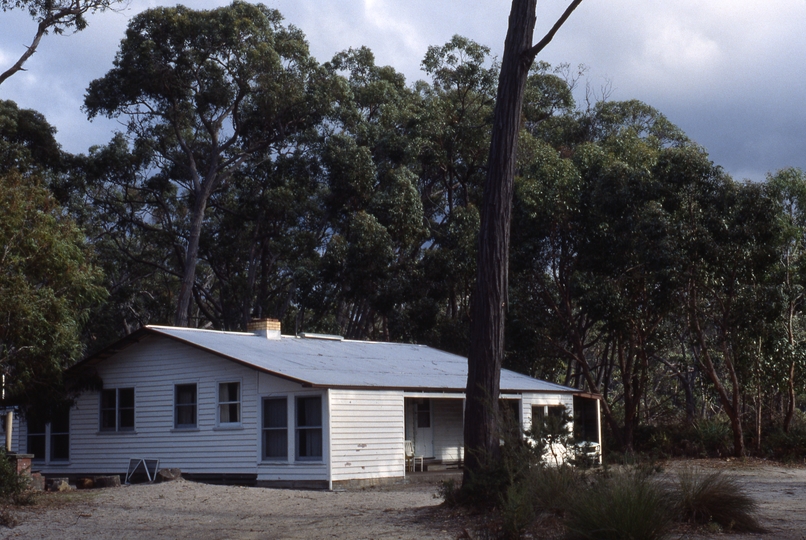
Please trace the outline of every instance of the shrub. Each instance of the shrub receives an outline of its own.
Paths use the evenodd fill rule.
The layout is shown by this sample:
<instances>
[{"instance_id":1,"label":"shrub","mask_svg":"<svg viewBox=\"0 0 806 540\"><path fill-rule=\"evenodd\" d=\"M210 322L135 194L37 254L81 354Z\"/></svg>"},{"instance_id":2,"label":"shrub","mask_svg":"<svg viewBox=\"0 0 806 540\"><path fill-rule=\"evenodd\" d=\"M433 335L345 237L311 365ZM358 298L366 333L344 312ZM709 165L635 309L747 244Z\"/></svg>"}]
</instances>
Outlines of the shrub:
<instances>
[{"instance_id":1,"label":"shrub","mask_svg":"<svg viewBox=\"0 0 806 540\"><path fill-rule=\"evenodd\" d=\"M18 475L15 466L7 456L5 450L0 449L0 502L7 504L27 504L31 502L32 496L32 492L28 489L29 485L29 480L25 477Z\"/></svg>"},{"instance_id":2,"label":"shrub","mask_svg":"<svg viewBox=\"0 0 806 540\"><path fill-rule=\"evenodd\" d=\"M802 462L806 456L806 427L798 425L793 427L788 433L779 428L765 434L762 440L762 450L764 454L772 458L781 460L787 462Z\"/></svg>"},{"instance_id":3,"label":"shrub","mask_svg":"<svg viewBox=\"0 0 806 540\"><path fill-rule=\"evenodd\" d=\"M733 438L731 427L727 422L717 419L707 419L699 421L696 425L695 431L698 441L706 454L710 456L720 456L731 455L733 446Z\"/></svg>"},{"instance_id":4,"label":"shrub","mask_svg":"<svg viewBox=\"0 0 806 540\"><path fill-rule=\"evenodd\" d=\"M664 487L653 481L645 474L634 472L626 472L608 476L602 476L586 489L578 490L569 498L566 523L568 530L568 538L572 540L620 540L631 539L652 540L662 538L670 531L674 513L666 502L668 494Z\"/></svg>"},{"instance_id":5,"label":"shrub","mask_svg":"<svg viewBox=\"0 0 806 540\"><path fill-rule=\"evenodd\" d=\"M756 517L757 504L750 496L743 492L742 486L733 478L726 476L720 471L707 474L697 474L689 469L678 473L677 500L680 517L684 520L701 524L717 523L724 529L742 532L764 532Z\"/></svg>"}]
</instances>

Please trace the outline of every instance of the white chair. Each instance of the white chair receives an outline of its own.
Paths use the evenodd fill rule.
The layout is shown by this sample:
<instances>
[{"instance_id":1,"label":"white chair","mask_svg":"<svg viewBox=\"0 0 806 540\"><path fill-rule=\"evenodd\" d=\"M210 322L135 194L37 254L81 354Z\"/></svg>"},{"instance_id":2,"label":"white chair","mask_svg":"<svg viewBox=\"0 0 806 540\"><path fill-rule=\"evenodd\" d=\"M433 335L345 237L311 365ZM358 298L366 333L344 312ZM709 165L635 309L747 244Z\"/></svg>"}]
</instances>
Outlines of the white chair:
<instances>
[{"instance_id":1,"label":"white chair","mask_svg":"<svg viewBox=\"0 0 806 540\"><path fill-rule=\"evenodd\" d=\"M413 441L406 440L404 443L406 467L406 470L409 471L416 472L416 468L417 460L419 460L420 466L420 470L424 472L424 456L419 456L415 455L415 449Z\"/></svg>"}]
</instances>

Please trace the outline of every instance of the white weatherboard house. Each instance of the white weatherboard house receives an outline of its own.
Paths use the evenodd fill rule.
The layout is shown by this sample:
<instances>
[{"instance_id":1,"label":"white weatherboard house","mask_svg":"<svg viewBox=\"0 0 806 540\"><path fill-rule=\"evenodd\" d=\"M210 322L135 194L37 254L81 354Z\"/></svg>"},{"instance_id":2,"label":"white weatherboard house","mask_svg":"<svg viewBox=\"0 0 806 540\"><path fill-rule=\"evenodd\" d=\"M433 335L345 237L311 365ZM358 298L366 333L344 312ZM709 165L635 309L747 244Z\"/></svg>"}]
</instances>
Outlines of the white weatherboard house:
<instances>
[{"instance_id":1,"label":"white weatherboard house","mask_svg":"<svg viewBox=\"0 0 806 540\"><path fill-rule=\"evenodd\" d=\"M420 345L351 341L329 336L280 336L279 321L263 320L253 324L253 333L243 333L154 326L145 327L74 366L73 371L95 370L104 383L102 389L80 394L70 412L46 425L22 424L15 439L15 450L35 454L34 467L47 475L70 476L125 473L131 459L158 459L160 468L177 467L190 477L292 487L331 487L344 483L370 483L402 478L406 475L405 441L413 441L416 454L429 463L456 464L463 459L463 411L468 362L465 358ZM501 374L501 397L526 428L534 416L546 416L564 405L575 413L575 426L585 439L599 443L601 428L598 400L575 390L505 370Z\"/></svg>"}]
</instances>

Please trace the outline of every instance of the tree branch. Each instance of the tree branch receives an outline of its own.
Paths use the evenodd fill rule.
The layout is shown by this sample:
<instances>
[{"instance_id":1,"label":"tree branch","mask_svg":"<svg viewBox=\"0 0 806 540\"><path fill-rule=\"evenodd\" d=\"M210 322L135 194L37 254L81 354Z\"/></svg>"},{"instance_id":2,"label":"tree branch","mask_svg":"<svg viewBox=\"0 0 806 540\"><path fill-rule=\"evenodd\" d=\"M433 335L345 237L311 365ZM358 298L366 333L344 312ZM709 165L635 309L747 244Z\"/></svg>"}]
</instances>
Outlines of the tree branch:
<instances>
[{"instance_id":1,"label":"tree branch","mask_svg":"<svg viewBox=\"0 0 806 540\"><path fill-rule=\"evenodd\" d=\"M523 54L530 64L534 61L535 57L549 44L557 32L570 16L577 7L581 4L582 0L574 0L568 7L559 19L555 23L551 29L537 44L526 50Z\"/></svg>"}]
</instances>

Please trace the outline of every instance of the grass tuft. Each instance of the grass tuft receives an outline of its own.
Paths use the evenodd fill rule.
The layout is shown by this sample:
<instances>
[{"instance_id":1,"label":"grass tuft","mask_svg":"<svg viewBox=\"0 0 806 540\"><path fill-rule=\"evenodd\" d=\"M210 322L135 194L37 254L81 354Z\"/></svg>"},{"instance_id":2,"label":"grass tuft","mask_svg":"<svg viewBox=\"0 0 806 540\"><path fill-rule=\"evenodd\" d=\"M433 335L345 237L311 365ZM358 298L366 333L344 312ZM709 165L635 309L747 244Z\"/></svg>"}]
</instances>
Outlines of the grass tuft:
<instances>
[{"instance_id":1,"label":"grass tuft","mask_svg":"<svg viewBox=\"0 0 806 540\"><path fill-rule=\"evenodd\" d=\"M671 529L673 522L673 511L667 503L668 493L660 484L652 481L647 475L634 472L627 472L598 478L590 488L581 490L570 497L566 522L569 540L653 540L663 538Z\"/></svg>"},{"instance_id":2,"label":"grass tuft","mask_svg":"<svg viewBox=\"0 0 806 540\"><path fill-rule=\"evenodd\" d=\"M744 492L742 487L736 479L724 475L721 471L705 474L697 474L691 468L678 473L678 498L679 512L683 520L701 524L716 523L726 530L741 532L764 532L756 516L758 507L756 502Z\"/></svg>"}]
</instances>

